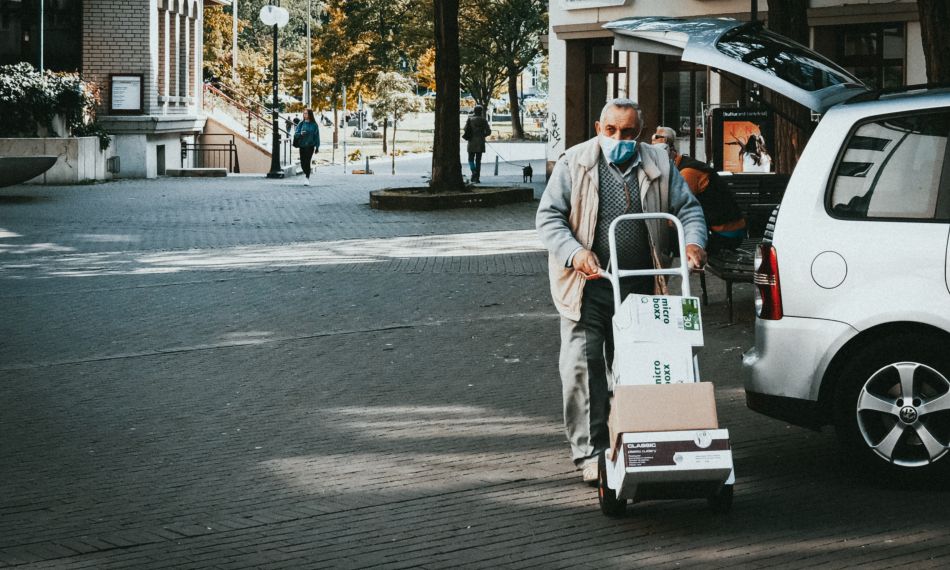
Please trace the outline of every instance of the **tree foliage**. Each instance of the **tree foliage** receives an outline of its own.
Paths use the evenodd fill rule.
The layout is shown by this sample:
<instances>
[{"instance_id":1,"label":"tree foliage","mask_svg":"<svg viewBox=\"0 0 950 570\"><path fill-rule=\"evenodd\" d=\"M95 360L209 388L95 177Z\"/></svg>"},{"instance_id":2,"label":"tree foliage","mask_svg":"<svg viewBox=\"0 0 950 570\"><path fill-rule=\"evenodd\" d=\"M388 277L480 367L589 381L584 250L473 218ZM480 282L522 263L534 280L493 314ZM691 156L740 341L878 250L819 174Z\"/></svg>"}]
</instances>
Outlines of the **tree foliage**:
<instances>
[{"instance_id":1,"label":"tree foliage","mask_svg":"<svg viewBox=\"0 0 950 570\"><path fill-rule=\"evenodd\" d=\"M423 88L430 91L435 90L435 48L429 47L423 53L418 60L417 67L415 74L415 79L418 85Z\"/></svg>"},{"instance_id":2,"label":"tree foliage","mask_svg":"<svg viewBox=\"0 0 950 570\"><path fill-rule=\"evenodd\" d=\"M414 91L415 87L414 81L397 72L384 72L379 74L376 84L376 97L373 108L377 120L391 118L393 126L392 141L392 154L393 158L392 169L393 175L395 171L395 137L399 122L407 116L420 110L420 102ZM389 122L384 120L383 145L383 152L387 153L386 142L387 130Z\"/></svg>"},{"instance_id":3,"label":"tree foliage","mask_svg":"<svg viewBox=\"0 0 950 570\"><path fill-rule=\"evenodd\" d=\"M476 102L488 110L490 101L500 87L505 83L506 67L500 59L496 38L496 26L489 16L489 10L485 10L485 3L478 0L461 0L460 5L460 83L463 90L471 94Z\"/></svg>"},{"instance_id":4,"label":"tree foliage","mask_svg":"<svg viewBox=\"0 0 950 570\"><path fill-rule=\"evenodd\" d=\"M518 96L518 77L542 51L541 35L547 32L548 27L547 14L547 2L543 0L494 0L486 5L488 16L494 23L497 48L497 56L504 65L507 73L508 90L512 120L512 138L519 139L524 138L524 131L520 116L520 106Z\"/></svg>"}]
</instances>

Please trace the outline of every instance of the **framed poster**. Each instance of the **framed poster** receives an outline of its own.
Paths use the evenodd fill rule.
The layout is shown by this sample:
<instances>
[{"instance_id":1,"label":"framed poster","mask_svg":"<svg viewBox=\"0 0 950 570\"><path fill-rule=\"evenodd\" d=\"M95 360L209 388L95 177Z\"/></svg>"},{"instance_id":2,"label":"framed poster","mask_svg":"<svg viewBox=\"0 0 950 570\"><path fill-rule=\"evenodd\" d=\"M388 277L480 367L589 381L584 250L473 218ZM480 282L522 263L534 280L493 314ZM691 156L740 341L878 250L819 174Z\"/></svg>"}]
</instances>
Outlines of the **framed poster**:
<instances>
[{"instance_id":1,"label":"framed poster","mask_svg":"<svg viewBox=\"0 0 950 570\"><path fill-rule=\"evenodd\" d=\"M774 147L774 130L772 114L770 110L736 108L732 109L717 108L713 110L713 159L717 170L735 173L766 173L773 172L771 152Z\"/></svg>"},{"instance_id":2,"label":"framed poster","mask_svg":"<svg viewBox=\"0 0 950 570\"><path fill-rule=\"evenodd\" d=\"M142 74L111 74L110 79L110 95L109 114L139 114L143 113L144 83Z\"/></svg>"}]
</instances>

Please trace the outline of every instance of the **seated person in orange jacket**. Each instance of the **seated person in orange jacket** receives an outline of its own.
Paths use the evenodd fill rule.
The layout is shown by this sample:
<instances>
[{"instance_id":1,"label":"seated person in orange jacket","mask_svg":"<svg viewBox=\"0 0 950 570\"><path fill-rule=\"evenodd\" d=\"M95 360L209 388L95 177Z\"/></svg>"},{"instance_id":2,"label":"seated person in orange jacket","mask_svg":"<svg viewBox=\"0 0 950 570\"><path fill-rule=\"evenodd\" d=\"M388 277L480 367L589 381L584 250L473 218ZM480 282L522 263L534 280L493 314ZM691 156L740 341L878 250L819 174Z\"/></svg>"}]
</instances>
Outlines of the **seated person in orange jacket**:
<instances>
[{"instance_id":1,"label":"seated person in orange jacket","mask_svg":"<svg viewBox=\"0 0 950 570\"><path fill-rule=\"evenodd\" d=\"M652 138L652 144L666 144L671 159L677 167L693 193L698 199L703 209L709 231L707 251L713 253L718 250L738 247L747 234L745 219L732 196L722 183L714 169L694 158L678 153L675 146L676 132L669 127L659 126Z\"/></svg>"}]
</instances>

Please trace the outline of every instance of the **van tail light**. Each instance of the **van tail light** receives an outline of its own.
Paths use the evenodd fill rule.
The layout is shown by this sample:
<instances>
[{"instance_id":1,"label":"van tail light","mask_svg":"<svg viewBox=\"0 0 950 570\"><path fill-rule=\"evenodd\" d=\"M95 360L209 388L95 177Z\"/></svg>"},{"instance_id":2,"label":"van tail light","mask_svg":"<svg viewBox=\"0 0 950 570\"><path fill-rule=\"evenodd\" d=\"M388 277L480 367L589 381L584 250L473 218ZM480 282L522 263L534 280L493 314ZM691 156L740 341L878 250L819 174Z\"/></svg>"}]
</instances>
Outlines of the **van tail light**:
<instances>
[{"instance_id":1,"label":"van tail light","mask_svg":"<svg viewBox=\"0 0 950 570\"><path fill-rule=\"evenodd\" d=\"M755 286L755 303L756 313L759 318L769 320L780 320L783 316L783 311L779 275L777 256L775 248L769 243L761 243L758 248L755 256L753 282Z\"/></svg>"}]
</instances>

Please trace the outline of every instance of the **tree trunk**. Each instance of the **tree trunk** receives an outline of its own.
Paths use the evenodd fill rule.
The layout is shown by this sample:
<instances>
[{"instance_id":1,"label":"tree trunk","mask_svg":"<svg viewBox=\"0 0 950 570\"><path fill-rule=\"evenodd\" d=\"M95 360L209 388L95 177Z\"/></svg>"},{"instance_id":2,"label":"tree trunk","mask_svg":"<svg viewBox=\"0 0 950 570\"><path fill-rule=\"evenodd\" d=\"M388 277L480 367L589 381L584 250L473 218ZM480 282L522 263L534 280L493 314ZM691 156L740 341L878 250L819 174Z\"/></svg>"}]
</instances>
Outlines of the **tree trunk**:
<instances>
[{"instance_id":1,"label":"tree trunk","mask_svg":"<svg viewBox=\"0 0 950 570\"><path fill-rule=\"evenodd\" d=\"M433 0L434 7L436 98L432 166L432 175L430 181L430 191L461 191L465 189L460 160L460 126L459 122L460 106L459 96L460 88L460 75L459 70L460 60L458 36L459 32L458 17L459 0Z\"/></svg>"},{"instance_id":2,"label":"tree trunk","mask_svg":"<svg viewBox=\"0 0 950 570\"><path fill-rule=\"evenodd\" d=\"M387 153L387 139L388 123L388 119L384 117L383 121L383 132L382 151L384 157ZM393 142L393 149L395 148L395 144ZM395 138L395 131L394 136Z\"/></svg>"},{"instance_id":3,"label":"tree trunk","mask_svg":"<svg viewBox=\"0 0 950 570\"><path fill-rule=\"evenodd\" d=\"M396 145L396 138L397 124L395 120L394 121L392 137L392 151L391 174L395 176L395 167ZM385 134L384 136L384 142L385 140Z\"/></svg>"},{"instance_id":4,"label":"tree trunk","mask_svg":"<svg viewBox=\"0 0 950 570\"><path fill-rule=\"evenodd\" d=\"M774 149L768 149L772 154L774 172L789 174L793 171L813 129L809 110L785 97L769 91L766 99L776 111L774 119ZM773 31L807 46L809 41L809 30L807 16L808 0L785 0L781 2L770 2L768 12L768 28Z\"/></svg>"},{"instance_id":5,"label":"tree trunk","mask_svg":"<svg viewBox=\"0 0 950 570\"><path fill-rule=\"evenodd\" d=\"M519 74L517 70L509 68L508 73L508 82L509 108L511 116L512 132L511 138L514 140L524 140L525 134L520 115L520 100L518 94L517 82Z\"/></svg>"},{"instance_id":6,"label":"tree trunk","mask_svg":"<svg viewBox=\"0 0 950 570\"><path fill-rule=\"evenodd\" d=\"M339 118L338 109L335 103L334 105L333 114L334 120L334 124L332 141L334 149L338 147L339 139Z\"/></svg>"},{"instance_id":7,"label":"tree trunk","mask_svg":"<svg viewBox=\"0 0 950 570\"><path fill-rule=\"evenodd\" d=\"M950 82L950 34L944 33L950 14L950 4L944 0L917 0L920 21L923 51L924 51L928 83L943 83Z\"/></svg>"}]
</instances>

